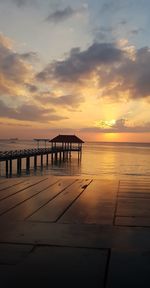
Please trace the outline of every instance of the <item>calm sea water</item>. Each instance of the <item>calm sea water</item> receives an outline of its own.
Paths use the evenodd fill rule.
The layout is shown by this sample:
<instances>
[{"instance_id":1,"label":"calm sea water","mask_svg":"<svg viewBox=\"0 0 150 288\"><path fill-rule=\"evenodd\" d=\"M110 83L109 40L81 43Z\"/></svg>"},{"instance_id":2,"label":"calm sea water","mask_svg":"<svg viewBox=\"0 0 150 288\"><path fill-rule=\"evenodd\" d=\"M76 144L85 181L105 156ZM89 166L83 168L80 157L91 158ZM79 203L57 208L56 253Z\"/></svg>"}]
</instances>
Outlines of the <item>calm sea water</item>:
<instances>
[{"instance_id":1,"label":"calm sea water","mask_svg":"<svg viewBox=\"0 0 150 288\"><path fill-rule=\"evenodd\" d=\"M47 174L63 176L65 175L69 176L100 177L106 178L123 177L146 176L146 177L150 176L150 144L126 143L106 143L88 142L83 145L83 150L82 157L81 161L78 160L78 156L76 152L72 153L71 161L58 163L54 165L49 164L48 168L45 166L41 171L40 165L36 172L32 168L30 171L30 175L40 174L45 175ZM0 151L9 150L26 149L36 147L36 143L32 141L19 140L15 141L7 140L0 140ZM0 163L0 170L1 176L5 176L4 175L5 168L4 163ZM13 175L16 176L16 161L13 161ZM25 169L25 161L23 164L23 176L26 174ZM31 167L33 164L31 161Z\"/></svg>"}]
</instances>

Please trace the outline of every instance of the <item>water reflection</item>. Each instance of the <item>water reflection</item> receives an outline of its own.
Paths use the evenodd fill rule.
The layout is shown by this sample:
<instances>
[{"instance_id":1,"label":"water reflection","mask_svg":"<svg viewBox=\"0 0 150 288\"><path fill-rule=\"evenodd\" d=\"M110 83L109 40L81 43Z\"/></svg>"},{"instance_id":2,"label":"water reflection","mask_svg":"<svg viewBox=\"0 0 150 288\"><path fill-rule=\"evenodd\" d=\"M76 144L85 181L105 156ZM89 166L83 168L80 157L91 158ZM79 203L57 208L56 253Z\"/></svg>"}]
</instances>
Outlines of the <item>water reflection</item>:
<instances>
[{"instance_id":1,"label":"water reflection","mask_svg":"<svg viewBox=\"0 0 150 288\"><path fill-rule=\"evenodd\" d=\"M34 164L34 158L31 158L30 164L31 168L28 172L28 175L42 175L46 174L57 175L80 176L95 176L110 177L135 176L150 176L150 145L148 144L143 145L131 144L123 144L114 143L116 144L89 143L85 143L83 147L82 157L78 158L78 152L73 152L71 157L69 157L63 161L63 159L51 162L51 155L49 158L49 162L47 166L45 156L43 160L44 165L41 168L41 160L38 156L37 165L37 169L33 170ZM22 162L22 174L20 175L25 175L26 171L26 163L24 159ZM5 164L0 162L1 172L1 176L5 176ZM16 175L16 161L13 161L13 175L17 176ZM27 144L31 146L31 141ZM22 147L17 146L20 150Z\"/></svg>"}]
</instances>

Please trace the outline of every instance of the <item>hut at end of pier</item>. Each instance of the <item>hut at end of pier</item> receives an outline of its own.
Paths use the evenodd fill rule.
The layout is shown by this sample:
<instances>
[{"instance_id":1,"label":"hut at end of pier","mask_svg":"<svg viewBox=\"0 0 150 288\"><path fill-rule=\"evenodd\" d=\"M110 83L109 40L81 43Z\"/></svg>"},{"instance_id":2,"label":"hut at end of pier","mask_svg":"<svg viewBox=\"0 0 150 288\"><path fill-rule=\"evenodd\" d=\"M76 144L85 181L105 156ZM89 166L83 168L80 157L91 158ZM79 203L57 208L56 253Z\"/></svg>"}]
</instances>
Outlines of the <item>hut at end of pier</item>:
<instances>
[{"instance_id":1,"label":"hut at end of pier","mask_svg":"<svg viewBox=\"0 0 150 288\"><path fill-rule=\"evenodd\" d=\"M81 151L82 149L82 145L84 142L84 141L80 139L80 138L75 135L59 135L55 137L48 142L51 142L52 148L53 149L62 148L62 150L74 150Z\"/></svg>"}]
</instances>

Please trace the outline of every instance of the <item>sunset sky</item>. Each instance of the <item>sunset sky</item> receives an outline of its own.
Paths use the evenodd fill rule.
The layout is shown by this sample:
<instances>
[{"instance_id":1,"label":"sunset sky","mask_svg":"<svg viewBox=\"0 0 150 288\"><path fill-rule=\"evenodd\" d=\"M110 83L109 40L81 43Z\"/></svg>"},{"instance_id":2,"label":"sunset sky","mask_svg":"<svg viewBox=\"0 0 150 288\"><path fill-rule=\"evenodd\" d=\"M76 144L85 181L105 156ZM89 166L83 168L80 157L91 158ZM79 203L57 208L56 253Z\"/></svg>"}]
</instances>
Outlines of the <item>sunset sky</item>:
<instances>
[{"instance_id":1,"label":"sunset sky","mask_svg":"<svg viewBox=\"0 0 150 288\"><path fill-rule=\"evenodd\" d=\"M150 1L146 0L48 0L0 0L0 138L6 138L15 137L29 139L40 137L50 138L58 134L76 134L84 140L93 141L127 141L150 142L150 28Z\"/></svg>"}]
</instances>

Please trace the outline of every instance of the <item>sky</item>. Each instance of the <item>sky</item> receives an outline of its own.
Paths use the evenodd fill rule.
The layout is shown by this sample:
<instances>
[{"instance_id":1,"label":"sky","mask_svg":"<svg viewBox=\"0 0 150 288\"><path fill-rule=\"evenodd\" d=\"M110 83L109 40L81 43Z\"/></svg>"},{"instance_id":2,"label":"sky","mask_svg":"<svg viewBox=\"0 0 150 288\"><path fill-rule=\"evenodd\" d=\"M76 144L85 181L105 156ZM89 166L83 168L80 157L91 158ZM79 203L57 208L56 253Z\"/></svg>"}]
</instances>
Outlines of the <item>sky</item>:
<instances>
[{"instance_id":1,"label":"sky","mask_svg":"<svg viewBox=\"0 0 150 288\"><path fill-rule=\"evenodd\" d=\"M150 19L149 15L150 7L150 0L144 0L51 0L0 0L0 138L7 138L18 137L19 139L50 138L59 134L75 134L86 141L141 142L150 142L150 39L149 35Z\"/></svg>"}]
</instances>

